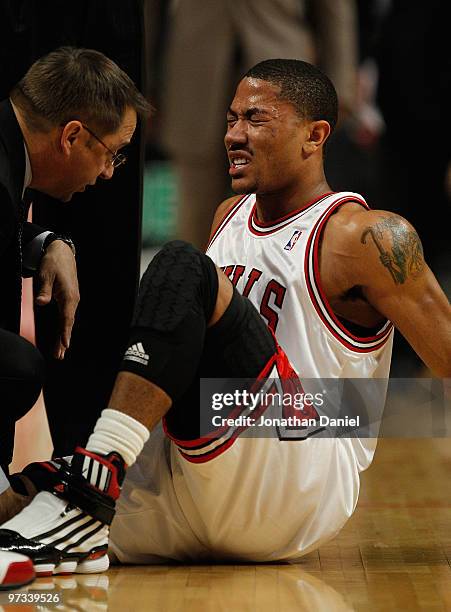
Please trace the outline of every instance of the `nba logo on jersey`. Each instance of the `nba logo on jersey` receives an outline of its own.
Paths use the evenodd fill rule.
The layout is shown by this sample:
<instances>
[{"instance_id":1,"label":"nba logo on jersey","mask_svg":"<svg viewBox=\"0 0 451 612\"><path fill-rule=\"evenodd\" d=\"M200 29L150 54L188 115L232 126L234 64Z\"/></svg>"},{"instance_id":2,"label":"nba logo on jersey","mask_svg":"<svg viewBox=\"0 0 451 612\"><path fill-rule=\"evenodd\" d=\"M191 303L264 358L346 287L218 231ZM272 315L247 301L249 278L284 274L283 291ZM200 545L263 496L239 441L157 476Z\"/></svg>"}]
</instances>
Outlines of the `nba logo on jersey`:
<instances>
[{"instance_id":1,"label":"nba logo on jersey","mask_svg":"<svg viewBox=\"0 0 451 612\"><path fill-rule=\"evenodd\" d=\"M301 236L302 232L301 230L295 230L292 236L287 244L285 245L284 250L291 251L295 245L300 236Z\"/></svg>"}]
</instances>

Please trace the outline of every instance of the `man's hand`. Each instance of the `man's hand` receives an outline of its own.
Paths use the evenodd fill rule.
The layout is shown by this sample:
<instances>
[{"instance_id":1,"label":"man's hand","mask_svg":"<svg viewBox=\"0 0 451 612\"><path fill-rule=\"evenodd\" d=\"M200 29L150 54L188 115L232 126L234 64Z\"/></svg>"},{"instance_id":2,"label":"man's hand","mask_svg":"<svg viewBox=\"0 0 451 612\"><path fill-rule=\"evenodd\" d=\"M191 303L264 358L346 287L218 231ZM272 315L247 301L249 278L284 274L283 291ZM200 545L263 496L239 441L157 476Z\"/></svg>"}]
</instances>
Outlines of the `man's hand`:
<instances>
[{"instance_id":1,"label":"man's hand","mask_svg":"<svg viewBox=\"0 0 451 612\"><path fill-rule=\"evenodd\" d=\"M48 247L41 261L38 275L40 283L40 289L35 301L40 306L47 305L53 299L57 302L59 313L59 334L57 343L55 347L54 356L58 359L63 359L69 345L77 307L80 299L75 258L70 246L60 240L55 240Z\"/></svg>"}]
</instances>

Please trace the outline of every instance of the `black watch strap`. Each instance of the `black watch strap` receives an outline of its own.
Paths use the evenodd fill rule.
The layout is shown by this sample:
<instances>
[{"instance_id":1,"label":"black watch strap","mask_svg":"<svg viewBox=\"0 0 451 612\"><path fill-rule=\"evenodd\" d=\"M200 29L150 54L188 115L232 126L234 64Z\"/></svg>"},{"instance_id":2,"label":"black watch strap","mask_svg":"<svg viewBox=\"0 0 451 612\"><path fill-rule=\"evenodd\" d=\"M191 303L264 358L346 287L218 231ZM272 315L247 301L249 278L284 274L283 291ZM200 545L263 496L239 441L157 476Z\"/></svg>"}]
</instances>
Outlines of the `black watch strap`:
<instances>
[{"instance_id":1,"label":"black watch strap","mask_svg":"<svg viewBox=\"0 0 451 612\"><path fill-rule=\"evenodd\" d=\"M76 252L74 243L69 237L59 234L51 232L46 237L42 246L42 254L44 254L49 245L56 240L60 240L66 243L71 249L75 257Z\"/></svg>"}]
</instances>

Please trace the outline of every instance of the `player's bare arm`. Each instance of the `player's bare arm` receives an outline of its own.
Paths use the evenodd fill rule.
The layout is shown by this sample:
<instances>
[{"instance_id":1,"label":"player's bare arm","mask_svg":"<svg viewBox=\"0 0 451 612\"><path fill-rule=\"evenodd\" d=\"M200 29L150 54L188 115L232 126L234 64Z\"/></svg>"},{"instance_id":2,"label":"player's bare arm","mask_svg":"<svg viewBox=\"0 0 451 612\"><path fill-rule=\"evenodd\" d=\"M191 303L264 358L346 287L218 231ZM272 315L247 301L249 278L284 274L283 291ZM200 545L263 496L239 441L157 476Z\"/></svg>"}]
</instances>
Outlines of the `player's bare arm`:
<instances>
[{"instance_id":1,"label":"player's bare arm","mask_svg":"<svg viewBox=\"0 0 451 612\"><path fill-rule=\"evenodd\" d=\"M420 238L414 228L402 217L386 211L365 211L355 205L347 205L330 219L324 232L321 256L321 277L331 304L339 315L346 317L347 296L353 296L354 317L350 320L369 327L371 322L376 323L381 315L391 320L434 374L445 377L451 376L451 305L425 261Z\"/></svg>"}]
</instances>

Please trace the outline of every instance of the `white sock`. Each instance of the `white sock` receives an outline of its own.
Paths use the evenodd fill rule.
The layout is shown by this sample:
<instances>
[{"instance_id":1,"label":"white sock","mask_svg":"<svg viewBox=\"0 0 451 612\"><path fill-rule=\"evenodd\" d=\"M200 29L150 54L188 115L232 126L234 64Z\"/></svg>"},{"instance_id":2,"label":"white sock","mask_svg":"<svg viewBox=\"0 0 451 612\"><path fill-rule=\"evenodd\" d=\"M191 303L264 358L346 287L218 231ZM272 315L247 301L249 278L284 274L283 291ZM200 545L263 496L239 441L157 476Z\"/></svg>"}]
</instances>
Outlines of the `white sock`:
<instances>
[{"instance_id":1,"label":"white sock","mask_svg":"<svg viewBox=\"0 0 451 612\"><path fill-rule=\"evenodd\" d=\"M123 458L128 467L132 465L141 451L150 434L149 430L135 419L119 411L109 408L103 410L95 426L94 431L90 436L87 443L86 450L105 455L113 451L118 452Z\"/></svg>"}]
</instances>

